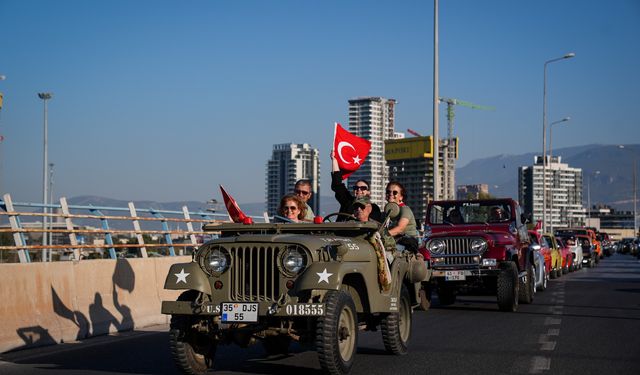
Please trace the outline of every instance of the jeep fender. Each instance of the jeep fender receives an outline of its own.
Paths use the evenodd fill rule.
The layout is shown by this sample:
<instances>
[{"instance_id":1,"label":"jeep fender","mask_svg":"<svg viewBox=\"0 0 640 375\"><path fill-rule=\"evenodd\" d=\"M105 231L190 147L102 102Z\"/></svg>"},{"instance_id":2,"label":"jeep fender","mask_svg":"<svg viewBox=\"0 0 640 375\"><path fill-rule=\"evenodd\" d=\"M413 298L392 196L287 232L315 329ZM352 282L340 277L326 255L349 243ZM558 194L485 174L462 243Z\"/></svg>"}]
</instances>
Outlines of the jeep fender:
<instances>
[{"instance_id":1,"label":"jeep fender","mask_svg":"<svg viewBox=\"0 0 640 375\"><path fill-rule=\"evenodd\" d=\"M211 286L207 276L196 262L192 262L188 263L181 263L173 264L170 268L167 276L165 280L164 289L175 290L196 290L209 295L212 295Z\"/></svg>"}]
</instances>

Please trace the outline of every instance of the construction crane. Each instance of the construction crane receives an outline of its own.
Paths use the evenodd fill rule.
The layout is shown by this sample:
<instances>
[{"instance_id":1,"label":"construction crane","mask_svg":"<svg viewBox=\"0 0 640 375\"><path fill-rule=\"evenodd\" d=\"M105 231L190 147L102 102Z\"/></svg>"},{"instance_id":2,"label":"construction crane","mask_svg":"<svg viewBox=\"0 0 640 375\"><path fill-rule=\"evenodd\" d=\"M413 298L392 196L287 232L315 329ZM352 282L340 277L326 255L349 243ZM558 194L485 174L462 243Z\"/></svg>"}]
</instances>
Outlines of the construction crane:
<instances>
[{"instance_id":1,"label":"construction crane","mask_svg":"<svg viewBox=\"0 0 640 375\"><path fill-rule=\"evenodd\" d=\"M443 150L446 150L443 160L443 171L444 175L443 184L443 199L455 199L455 176L453 171L455 170L455 143L453 135L453 129L455 113L454 112L454 107L458 105L474 109L485 110L495 110L495 108L490 106L484 106L475 104L457 99L439 97L439 102L447 104L447 116L448 134L443 146Z\"/></svg>"},{"instance_id":2,"label":"construction crane","mask_svg":"<svg viewBox=\"0 0 640 375\"><path fill-rule=\"evenodd\" d=\"M420 136L422 135L417 132L409 128L408 127L407 132L414 136L418 137L422 137Z\"/></svg>"}]
</instances>

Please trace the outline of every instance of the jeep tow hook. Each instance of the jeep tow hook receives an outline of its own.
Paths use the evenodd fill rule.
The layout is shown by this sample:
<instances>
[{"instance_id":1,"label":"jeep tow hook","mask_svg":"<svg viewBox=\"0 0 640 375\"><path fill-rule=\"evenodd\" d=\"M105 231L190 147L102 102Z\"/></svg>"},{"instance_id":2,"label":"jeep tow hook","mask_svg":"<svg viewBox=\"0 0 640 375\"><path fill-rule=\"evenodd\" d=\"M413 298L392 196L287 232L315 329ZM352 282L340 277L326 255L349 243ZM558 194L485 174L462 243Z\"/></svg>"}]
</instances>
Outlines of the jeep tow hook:
<instances>
[{"instance_id":1,"label":"jeep tow hook","mask_svg":"<svg viewBox=\"0 0 640 375\"><path fill-rule=\"evenodd\" d=\"M277 313L280 308L286 305L290 301L290 297L285 293L283 293L278 299L276 303L272 304L268 309L267 313L270 315L273 315Z\"/></svg>"}]
</instances>

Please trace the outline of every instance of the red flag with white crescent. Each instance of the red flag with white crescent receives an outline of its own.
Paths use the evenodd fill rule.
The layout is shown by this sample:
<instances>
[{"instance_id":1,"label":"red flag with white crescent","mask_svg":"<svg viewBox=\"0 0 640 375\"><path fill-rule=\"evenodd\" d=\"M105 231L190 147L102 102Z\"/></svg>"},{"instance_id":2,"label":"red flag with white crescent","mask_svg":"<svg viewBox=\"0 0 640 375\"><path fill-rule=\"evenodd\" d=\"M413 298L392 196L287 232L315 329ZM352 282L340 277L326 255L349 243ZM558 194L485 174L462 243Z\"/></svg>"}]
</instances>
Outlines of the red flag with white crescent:
<instances>
[{"instance_id":1,"label":"red flag with white crescent","mask_svg":"<svg viewBox=\"0 0 640 375\"><path fill-rule=\"evenodd\" d=\"M367 140L354 135L343 128L339 123L335 123L335 128L333 149L340 169L342 173L342 179L346 179L362 165L367 157L371 147L371 143Z\"/></svg>"},{"instance_id":2,"label":"red flag with white crescent","mask_svg":"<svg viewBox=\"0 0 640 375\"><path fill-rule=\"evenodd\" d=\"M248 223L252 222L251 218L244 214L233 197L230 196L225 190L221 184L220 189L222 194L225 205L229 214L234 223Z\"/></svg>"}]
</instances>

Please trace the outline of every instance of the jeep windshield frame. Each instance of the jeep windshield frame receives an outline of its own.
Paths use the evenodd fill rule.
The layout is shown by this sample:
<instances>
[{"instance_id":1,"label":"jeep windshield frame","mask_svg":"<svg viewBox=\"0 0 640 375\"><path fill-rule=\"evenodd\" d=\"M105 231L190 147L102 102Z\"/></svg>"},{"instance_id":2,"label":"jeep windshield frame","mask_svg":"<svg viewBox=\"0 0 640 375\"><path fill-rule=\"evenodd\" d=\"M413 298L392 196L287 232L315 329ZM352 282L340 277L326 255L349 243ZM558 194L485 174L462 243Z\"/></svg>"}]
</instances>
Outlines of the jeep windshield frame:
<instances>
[{"instance_id":1,"label":"jeep windshield frame","mask_svg":"<svg viewBox=\"0 0 640 375\"><path fill-rule=\"evenodd\" d=\"M453 225L509 223L515 220L516 216L511 199L501 199L499 200L465 200L435 201L430 204L427 215L427 221L429 225ZM503 218L498 218L492 215L492 211L499 207L503 213ZM453 214L457 211L462 215L461 220L455 220Z\"/></svg>"},{"instance_id":2,"label":"jeep windshield frame","mask_svg":"<svg viewBox=\"0 0 640 375\"><path fill-rule=\"evenodd\" d=\"M373 233L379 229L380 224L372 221L366 222L348 221L346 222L306 223L257 223L251 224L229 223L214 223L206 224L203 228L204 231L218 232L224 237L245 234L269 234L292 233L300 233L317 234L334 233L349 237Z\"/></svg>"}]
</instances>

